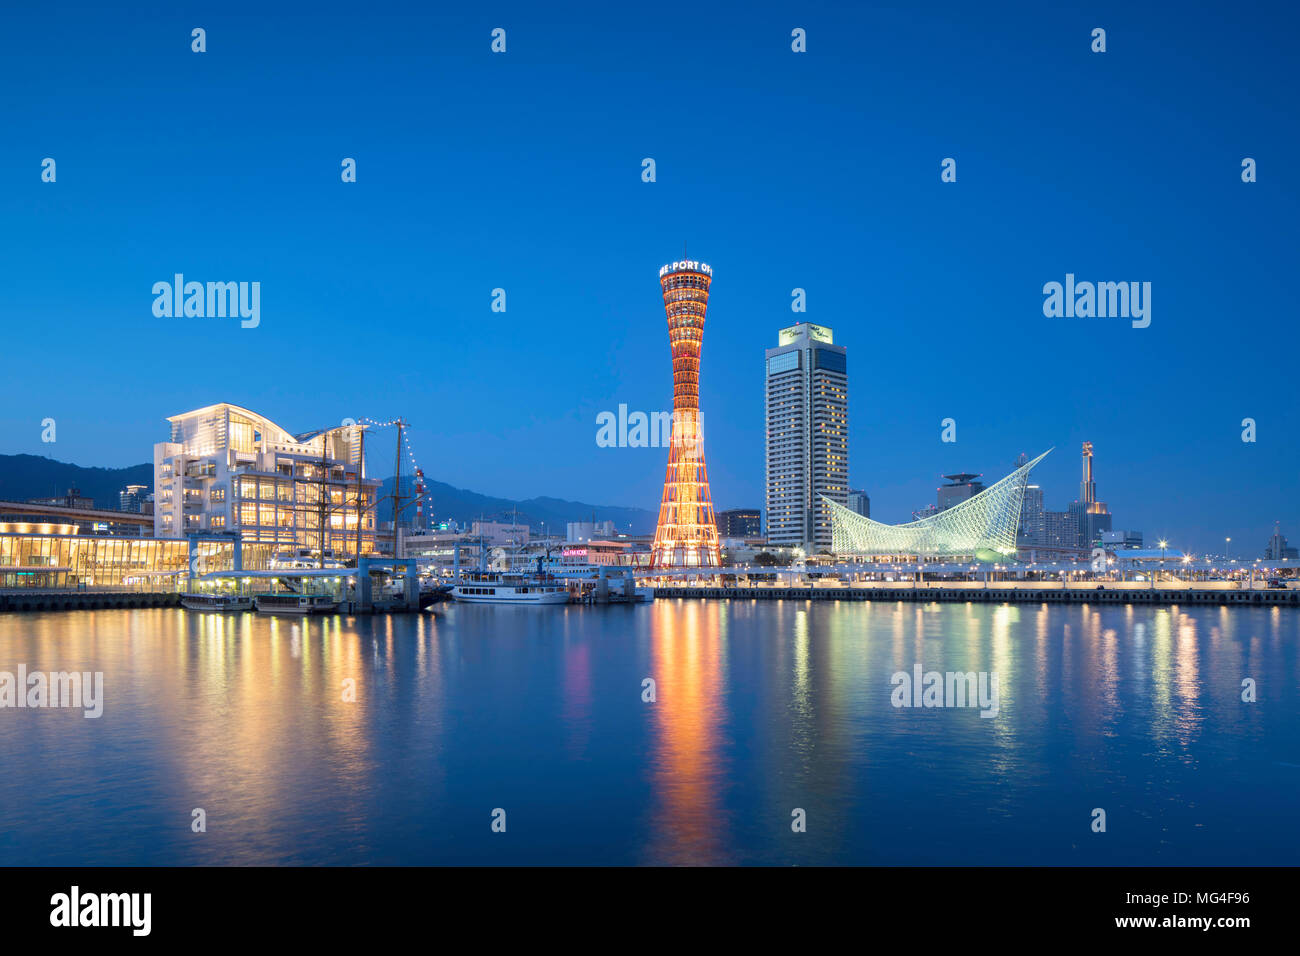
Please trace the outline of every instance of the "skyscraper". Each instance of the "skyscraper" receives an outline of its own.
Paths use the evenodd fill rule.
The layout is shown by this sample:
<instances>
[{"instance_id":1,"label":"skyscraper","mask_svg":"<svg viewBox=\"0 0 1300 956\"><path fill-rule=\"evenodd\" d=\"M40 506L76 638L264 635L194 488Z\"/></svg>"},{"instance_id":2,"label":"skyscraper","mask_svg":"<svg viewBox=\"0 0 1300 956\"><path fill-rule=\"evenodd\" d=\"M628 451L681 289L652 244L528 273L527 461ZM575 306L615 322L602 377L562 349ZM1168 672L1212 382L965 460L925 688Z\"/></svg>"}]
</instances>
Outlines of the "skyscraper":
<instances>
[{"instance_id":1,"label":"skyscraper","mask_svg":"<svg viewBox=\"0 0 1300 956\"><path fill-rule=\"evenodd\" d=\"M130 484L119 492L119 510L129 512L138 513L142 512L145 500L150 493L149 486L140 484Z\"/></svg>"},{"instance_id":2,"label":"skyscraper","mask_svg":"<svg viewBox=\"0 0 1300 956\"><path fill-rule=\"evenodd\" d=\"M972 473L960 473L942 476L950 483L937 488L936 505L938 511L943 511L975 496L986 489L984 483L980 481L981 475Z\"/></svg>"},{"instance_id":3,"label":"skyscraper","mask_svg":"<svg viewBox=\"0 0 1300 956\"><path fill-rule=\"evenodd\" d=\"M864 517L870 517L870 498L864 490L851 490L847 493L846 506L855 513Z\"/></svg>"},{"instance_id":4,"label":"skyscraper","mask_svg":"<svg viewBox=\"0 0 1300 956\"><path fill-rule=\"evenodd\" d=\"M759 509L733 509L728 511L717 512L716 517L720 536L724 538L753 538L761 536L761 513Z\"/></svg>"},{"instance_id":5,"label":"skyscraper","mask_svg":"<svg viewBox=\"0 0 1300 956\"><path fill-rule=\"evenodd\" d=\"M1280 533L1280 522L1275 522L1275 530L1267 545L1263 555L1264 560L1282 560L1295 559L1300 556L1300 552L1295 548L1289 546L1286 537Z\"/></svg>"},{"instance_id":6,"label":"skyscraper","mask_svg":"<svg viewBox=\"0 0 1300 956\"><path fill-rule=\"evenodd\" d=\"M1045 513L1043 490L1039 485L1029 484L1026 488L1022 506L1019 527L1019 540L1022 545L1042 545L1046 543Z\"/></svg>"},{"instance_id":7,"label":"skyscraper","mask_svg":"<svg viewBox=\"0 0 1300 956\"><path fill-rule=\"evenodd\" d=\"M811 553L832 549L832 519L822 496L843 505L848 497L847 349L834 345L832 329L803 322L779 331L778 347L766 350L766 497L768 541L773 545L798 546Z\"/></svg>"},{"instance_id":8,"label":"skyscraper","mask_svg":"<svg viewBox=\"0 0 1300 956\"><path fill-rule=\"evenodd\" d=\"M669 455L662 500L651 556L652 567L715 567L721 564L718 536L704 458L699 415L699 373L703 331L712 276L711 267L703 262L686 260L663 266L659 272L673 362L674 406Z\"/></svg>"},{"instance_id":9,"label":"skyscraper","mask_svg":"<svg viewBox=\"0 0 1300 956\"><path fill-rule=\"evenodd\" d=\"M1092 548L1099 542L1102 533L1112 529L1112 518L1105 503L1096 500L1096 486L1093 476L1093 450L1091 441L1084 441L1082 445L1082 472L1079 501L1072 505L1070 510L1075 513L1079 531L1078 548Z\"/></svg>"}]
</instances>

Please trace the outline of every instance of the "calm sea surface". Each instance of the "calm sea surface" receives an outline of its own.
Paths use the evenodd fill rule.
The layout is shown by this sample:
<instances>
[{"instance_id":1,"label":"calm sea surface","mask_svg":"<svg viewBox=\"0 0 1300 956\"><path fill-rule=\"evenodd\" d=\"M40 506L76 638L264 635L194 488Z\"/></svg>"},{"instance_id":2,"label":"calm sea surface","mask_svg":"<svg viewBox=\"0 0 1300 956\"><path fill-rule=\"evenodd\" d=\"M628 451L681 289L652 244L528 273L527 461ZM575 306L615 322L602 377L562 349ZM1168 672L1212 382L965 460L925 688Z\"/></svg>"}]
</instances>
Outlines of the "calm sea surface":
<instances>
[{"instance_id":1,"label":"calm sea surface","mask_svg":"<svg viewBox=\"0 0 1300 956\"><path fill-rule=\"evenodd\" d=\"M1286 609L1186 609L661 600L641 607L520 608L458 605L426 615L299 620L155 610L0 615L0 671L103 671L105 704L99 720L73 710L0 709L0 864L217 864L1300 864L1300 614ZM923 670L997 673L998 716L983 719L978 708L895 708L891 674ZM1106 833L1091 832L1093 808L1106 811ZM207 831L191 832L193 809L206 811ZM806 811L806 833L791 831L795 808ZM495 808L505 810L506 833L491 832ZM1242 702L1245 678L1255 680L1257 702ZM656 701L642 701L646 677L655 680ZM347 679L355 681L355 703L343 700Z\"/></svg>"}]
</instances>

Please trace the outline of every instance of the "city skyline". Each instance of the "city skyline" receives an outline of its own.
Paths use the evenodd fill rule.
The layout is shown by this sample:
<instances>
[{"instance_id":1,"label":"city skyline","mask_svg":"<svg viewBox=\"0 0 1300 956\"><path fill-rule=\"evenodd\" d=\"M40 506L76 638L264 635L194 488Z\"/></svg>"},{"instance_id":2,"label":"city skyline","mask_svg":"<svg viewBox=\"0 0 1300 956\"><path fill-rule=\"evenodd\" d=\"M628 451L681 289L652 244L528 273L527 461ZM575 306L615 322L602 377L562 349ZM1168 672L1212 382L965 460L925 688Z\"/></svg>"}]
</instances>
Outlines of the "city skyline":
<instances>
[{"instance_id":1,"label":"city skyline","mask_svg":"<svg viewBox=\"0 0 1300 956\"><path fill-rule=\"evenodd\" d=\"M72 0L0 13L0 264L0 754L0 826L18 936L188 940L225 926L231 937L337 938L336 920L284 920L285 908L341 884L363 938L416 910L411 869L854 867L891 870L882 925L911 940L939 894L964 901L935 937L956 942L1014 896L1025 938L1043 939L1043 916L1070 935L1168 929L1240 940L1279 924L1273 874L1300 859L1295 811L1300 631L1300 410L1294 397L1296 219L1295 5L1131 4L704 4L656 10L560 0L542 5L173 4L146 10Z\"/></svg>"},{"instance_id":2,"label":"city skyline","mask_svg":"<svg viewBox=\"0 0 1300 956\"><path fill-rule=\"evenodd\" d=\"M930 498L937 475L965 470L1000 474L1019 452L1096 443L1098 489L1121 525L1208 551L1229 537L1246 552L1300 522L1287 489L1300 464L1289 375L1269 371L1297 342L1285 315L1297 192L1283 172L1296 133L1285 116L1287 10L1271 30L1195 7L1172 23L1157 9L1105 12L1110 50L1089 51L1090 19L1027 5L992 12L945 8L942 27L893 11L762 11L743 19L701 10L693 32L623 13L588 19L503 6L509 53L488 52L488 23L468 14L410 15L415 29L385 34L383 48L349 34L346 18L321 13L305 43L295 17L207 15L208 53L189 52L190 14L167 14L125 29L108 11L84 10L84 31L71 38L31 10L0 41L0 75L15 95L0 170L0 211L11 225L4 318L10 354L39 360L10 364L0 416L5 450L106 468L145 462L169 412L228 400L281 420L326 428L348 417L406 415L431 478L507 498L541 495L655 508L661 492L662 450L599 448L595 416L622 404L649 411L672 408L667 354L650 271L685 240L728 277L713 301L701 372L711 487L720 510L762 504L762 353L776 331L799 320L828 325L870 375L851 396L852 488L867 489L880 520L897 523ZM1110 319L1046 318L1041 288L1068 275L1152 283L1151 326ZM179 273L200 281L260 281L260 323L154 316L152 286ZM1062 454L1034 475L1052 510L1074 501L1075 463ZM1166 85L1211 35L1222 70ZM673 138L659 133L662 109L706 90L707 116L682 112ZM575 99L557 62L578 45L592 83ZM692 69L689 80L658 57L666 41ZM793 21L808 31L808 54L790 54ZM1079 116L1105 116L1104 132L1080 136ZM1259 160L1259 182L1240 181L1245 156ZM40 182L42 158L58 159L58 181ZM357 182L339 181L344 157L357 159ZM943 158L956 157L957 182L940 182ZM321 343L341 346L322 364L307 361ZM791 313L791 290L806 290L807 313ZM57 443L40 441L45 418L58 422ZM939 440L945 418L957 421L957 443ZM1258 422L1257 442L1241 442L1244 418ZM642 182L643 158L656 160L656 182ZM496 288L506 290L507 311L491 311ZM39 63L58 56L59 73L44 77ZM203 123L162 123L168 116L205 116ZM1016 103L1014 121L987 101ZM316 93L348 76L334 97Z\"/></svg>"}]
</instances>

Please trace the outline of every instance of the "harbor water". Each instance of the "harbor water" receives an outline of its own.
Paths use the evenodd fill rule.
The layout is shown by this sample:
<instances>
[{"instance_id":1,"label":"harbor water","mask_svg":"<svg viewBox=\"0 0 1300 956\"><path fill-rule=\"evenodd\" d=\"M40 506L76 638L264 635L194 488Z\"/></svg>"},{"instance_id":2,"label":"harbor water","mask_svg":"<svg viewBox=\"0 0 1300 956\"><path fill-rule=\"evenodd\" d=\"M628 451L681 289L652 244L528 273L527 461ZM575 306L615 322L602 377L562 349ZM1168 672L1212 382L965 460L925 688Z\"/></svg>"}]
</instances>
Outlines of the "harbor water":
<instances>
[{"instance_id":1,"label":"harbor water","mask_svg":"<svg viewBox=\"0 0 1300 956\"><path fill-rule=\"evenodd\" d=\"M1283 608L1082 606L662 599L643 605L531 607L443 604L433 614L295 619L165 608L0 614L0 673L102 673L102 715L71 707L0 707L0 856L9 864L90 865L233 864L1086 864L1294 864L1300 855L1295 798L1300 779L1300 611ZM929 706L899 678L934 672L995 677L996 698Z\"/></svg>"}]
</instances>

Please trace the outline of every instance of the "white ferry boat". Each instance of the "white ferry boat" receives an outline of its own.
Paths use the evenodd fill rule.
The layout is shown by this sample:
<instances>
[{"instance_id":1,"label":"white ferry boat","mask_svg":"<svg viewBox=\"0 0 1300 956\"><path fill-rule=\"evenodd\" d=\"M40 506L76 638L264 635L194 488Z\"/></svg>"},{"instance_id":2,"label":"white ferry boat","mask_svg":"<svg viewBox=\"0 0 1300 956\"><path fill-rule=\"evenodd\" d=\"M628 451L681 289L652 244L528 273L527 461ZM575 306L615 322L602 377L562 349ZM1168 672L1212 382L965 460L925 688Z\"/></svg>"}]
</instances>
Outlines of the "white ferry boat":
<instances>
[{"instance_id":1,"label":"white ferry boat","mask_svg":"<svg viewBox=\"0 0 1300 956\"><path fill-rule=\"evenodd\" d=\"M341 602L328 594L305 594L279 593L256 595L256 608L259 613L280 614L314 614L331 613L337 610Z\"/></svg>"},{"instance_id":2,"label":"white ferry boat","mask_svg":"<svg viewBox=\"0 0 1300 956\"><path fill-rule=\"evenodd\" d=\"M539 605L564 604L569 602L569 590L567 584L562 580L550 575L530 575L519 573L503 573L478 571L464 574L451 591L455 600L473 603L494 603Z\"/></svg>"},{"instance_id":3,"label":"white ferry boat","mask_svg":"<svg viewBox=\"0 0 1300 956\"><path fill-rule=\"evenodd\" d=\"M181 605L187 609L203 612L239 612L252 610L254 605L254 598L248 595L205 593L186 593L181 596Z\"/></svg>"}]
</instances>

